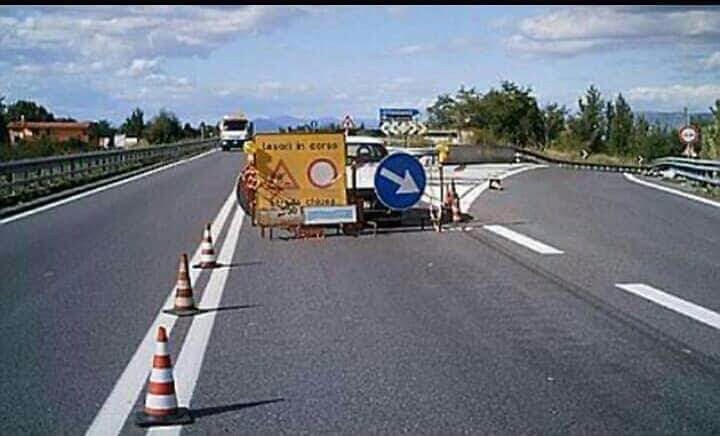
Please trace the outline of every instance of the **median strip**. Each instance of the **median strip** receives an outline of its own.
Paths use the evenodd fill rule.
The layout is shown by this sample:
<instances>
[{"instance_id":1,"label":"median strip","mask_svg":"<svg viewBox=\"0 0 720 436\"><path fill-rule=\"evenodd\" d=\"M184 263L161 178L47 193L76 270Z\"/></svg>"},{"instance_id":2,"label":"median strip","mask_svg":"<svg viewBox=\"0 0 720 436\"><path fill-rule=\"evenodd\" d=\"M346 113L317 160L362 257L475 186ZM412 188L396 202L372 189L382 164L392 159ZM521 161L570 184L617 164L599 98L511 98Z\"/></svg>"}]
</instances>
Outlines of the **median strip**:
<instances>
[{"instance_id":1,"label":"median strip","mask_svg":"<svg viewBox=\"0 0 720 436\"><path fill-rule=\"evenodd\" d=\"M104 185L94 189L77 194L25 212L20 213L4 219L0 219L0 225L5 224L45 211L52 209L77 200L93 195L106 190L114 188L151 175L156 173L206 156L218 150L214 149L195 156L168 164L145 172Z\"/></svg>"}]
</instances>

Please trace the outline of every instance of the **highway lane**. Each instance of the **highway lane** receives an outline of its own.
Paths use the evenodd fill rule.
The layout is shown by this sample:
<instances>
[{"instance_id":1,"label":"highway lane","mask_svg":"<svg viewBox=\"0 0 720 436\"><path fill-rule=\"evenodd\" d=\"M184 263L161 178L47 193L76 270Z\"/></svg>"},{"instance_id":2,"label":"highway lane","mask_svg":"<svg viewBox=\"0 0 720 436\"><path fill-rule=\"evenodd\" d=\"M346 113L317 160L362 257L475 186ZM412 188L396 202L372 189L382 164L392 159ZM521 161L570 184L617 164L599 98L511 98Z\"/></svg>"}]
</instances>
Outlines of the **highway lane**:
<instances>
[{"instance_id":1,"label":"highway lane","mask_svg":"<svg viewBox=\"0 0 720 436\"><path fill-rule=\"evenodd\" d=\"M555 169L540 169L515 176L506 182L506 190L489 192L478 199L470 211L480 223L505 224L508 228L551 245L566 253L559 256L539 256L512 242L480 231L476 234L489 244L498 244L514 258L566 281L579 292L598 299L616 310L629 315L683 344L683 348L720 360L717 330L704 325L617 288L616 283L642 283L720 313L720 302L717 298L720 280L720 209L629 182L622 175Z\"/></svg>"},{"instance_id":2,"label":"highway lane","mask_svg":"<svg viewBox=\"0 0 720 436\"><path fill-rule=\"evenodd\" d=\"M633 229L651 219L651 238L667 232L680 206L652 206L653 202L669 200L613 175L535 169L504 180L506 191L485 191L469 211L476 219L468 232L435 233L404 229L371 237L329 237L322 241L263 240L245 218L229 271L205 273L195 285L197 296L208 281L217 283L220 301L207 343L190 341L192 319L179 320L169 339L174 363L182 355L205 354L190 405L197 421L182 433L437 433L554 434L717 433L720 429L720 366L717 359L717 331L615 288L615 283L642 282L668 264L630 260L652 245L630 231L620 242L609 242L603 223L623 222ZM17 245L0 251L9 285L3 280L3 303L11 308L3 322L2 355L17 355L3 380L2 433L84 433L131 357L174 282L178 252L194 250L203 222L215 214L227 195L241 160L241 154L216 154L98 196L95 202L80 201L0 228L0 237ZM541 255L481 228L485 223L502 225L563 250L563 254ZM652 219L614 203L666 211L668 215ZM710 277L687 288L700 294L712 278L712 261L699 268ZM692 225L713 224L714 211L700 211ZM699 242L685 248L689 256L714 252ZM652 284L671 293L668 272ZM122 434L143 434L129 419ZM136 410L144 402L144 392L134 399ZM52 231L61 223L67 232ZM179 391L187 381L176 379Z\"/></svg>"},{"instance_id":3,"label":"highway lane","mask_svg":"<svg viewBox=\"0 0 720 436\"><path fill-rule=\"evenodd\" d=\"M41 434L82 434L94 418L174 284L179 254L184 251L191 255L197 246L205 223L212 220L231 191L243 156L239 153L215 153L59 207L0 226L0 278L2 308L0 351L6 363L0 383L0 432L6 434L28 433ZM189 322L178 322L177 337L181 337Z\"/></svg>"},{"instance_id":4,"label":"highway lane","mask_svg":"<svg viewBox=\"0 0 720 436\"><path fill-rule=\"evenodd\" d=\"M642 191L602 193L617 182L596 179L613 175L535 170L505 180L505 192L486 191L471 210L479 219L472 231L443 233L408 231L356 238L329 237L323 241L261 240L255 228L244 226L229 277L217 317L190 407L198 417L196 423L183 429L186 434L231 433L271 434L284 433L400 433L562 434L713 433L720 431L720 366L715 359L695 352L673 338L674 324L667 331L649 325L629 302L617 309L608 294L632 298L613 288L617 280L646 279L611 276L615 266L589 265L580 273L594 280L586 282L572 273L585 259L571 260L584 250L556 237L559 233L541 231L562 213L590 209L598 202L595 220L619 220L623 209L602 205L603 195L615 195L636 205L648 194ZM519 229L513 222L531 222L536 228L519 228L565 250L561 255L540 256L480 229L482 221L500 223ZM544 217L530 213L573 199L577 204ZM564 199L569 182L574 182L587 194ZM525 208L526 194L550 205ZM564 232L583 234L586 227L575 230L565 221ZM128 423L123 434L143 433ZM611 238L610 231L593 234ZM704 333L717 339L717 330ZM643 308L660 313L659 307Z\"/></svg>"}]
</instances>

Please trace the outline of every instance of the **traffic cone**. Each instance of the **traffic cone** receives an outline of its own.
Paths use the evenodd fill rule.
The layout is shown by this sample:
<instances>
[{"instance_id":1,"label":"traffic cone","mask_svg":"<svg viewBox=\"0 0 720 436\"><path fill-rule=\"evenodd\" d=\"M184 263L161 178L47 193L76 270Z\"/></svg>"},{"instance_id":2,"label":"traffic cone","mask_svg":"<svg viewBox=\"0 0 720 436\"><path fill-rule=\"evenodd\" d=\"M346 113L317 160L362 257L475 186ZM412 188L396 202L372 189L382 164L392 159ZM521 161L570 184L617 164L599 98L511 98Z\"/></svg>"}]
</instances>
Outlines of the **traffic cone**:
<instances>
[{"instance_id":1,"label":"traffic cone","mask_svg":"<svg viewBox=\"0 0 720 436\"><path fill-rule=\"evenodd\" d=\"M148 382L145 404L143 410L136 413L135 424L141 427L164 425L181 425L193 423L194 419L186 407L178 407L171 360L168 350L168 339L165 327L159 326L156 338L156 349L153 359L152 368Z\"/></svg>"},{"instance_id":2,"label":"traffic cone","mask_svg":"<svg viewBox=\"0 0 720 436\"><path fill-rule=\"evenodd\" d=\"M176 286L176 295L173 309L167 309L163 312L179 316L184 316L193 315L199 312L199 310L195 305L192 287L190 281L187 254L183 253L181 256L180 261Z\"/></svg>"},{"instance_id":3,"label":"traffic cone","mask_svg":"<svg viewBox=\"0 0 720 436\"><path fill-rule=\"evenodd\" d=\"M200 268L213 268L221 266L217 263L211 235L210 224L208 223L203 233L203 238L201 244L201 253L200 262L193 267Z\"/></svg>"},{"instance_id":4,"label":"traffic cone","mask_svg":"<svg viewBox=\"0 0 720 436\"><path fill-rule=\"evenodd\" d=\"M459 196L455 196L455 200L452 205L452 217L453 223L460 223L462 220L462 218L460 210L460 200Z\"/></svg>"},{"instance_id":5,"label":"traffic cone","mask_svg":"<svg viewBox=\"0 0 720 436\"><path fill-rule=\"evenodd\" d=\"M489 181L489 188L495 190L503 190L501 179L497 178L490 178Z\"/></svg>"},{"instance_id":6,"label":"traffic cone","mask_svg":"<svg viewBox=\"0 0 720 436\"><path fill-rule=\"evenodd\" d=\"M446 195L444 205L446 209L450 209L451 208L453 203L454 203L454 193L450 185L448 185L446 191Z\"/></svg>"}]
</instances>

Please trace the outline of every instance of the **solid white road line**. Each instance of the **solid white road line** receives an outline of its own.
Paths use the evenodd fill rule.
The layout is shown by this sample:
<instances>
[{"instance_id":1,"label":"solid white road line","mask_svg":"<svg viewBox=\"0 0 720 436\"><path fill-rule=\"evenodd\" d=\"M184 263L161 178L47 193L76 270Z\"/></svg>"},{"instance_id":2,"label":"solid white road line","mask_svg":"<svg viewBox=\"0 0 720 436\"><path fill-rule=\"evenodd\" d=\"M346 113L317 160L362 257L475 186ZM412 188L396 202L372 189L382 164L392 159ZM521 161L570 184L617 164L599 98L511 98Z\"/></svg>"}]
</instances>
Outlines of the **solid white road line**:
<instances>
[{"instance_id":1,"label":"solid white road line","mask_svg":"<svg viewBox=\"0 0 720 436\"><path fill-rule=\"evenodd\" d=\"M165 326L169 335L178 317L161 312L166 308L173 307L175 289L173 285L163 305L125 369L115 384L113 389L93 421L86 434L102 436L119 434L128 416L131 412L136 400L142 389L149 373L154 349L155 336L160 325ZM215 241L228 218L235 201L235 194L233 190L212 222L211 235ZM201 248L199 244L189 263L191 265L196 264L200 260ZM189 273L192 284L194 283L202 270L191 268Z\"/></svg>"},{"instance_id":2,"label":"solid white road line","mask_svg":"<svg viewBox=\"0 0 720 436\"><path fill-rule=\"evenodd\" d=\"M84 192L32 209L0 220L0 225L8 223L72 202L98 193L110 189L117 187L151 175L156 173L206 156L217 151L217 149L213 149L208 151L184 160L179 161L124 179Z\"/></svg>"},{"instance_id":3,"label":"solid white road line","mask_svg":"<svg viewBox=\"0 0 720 436\"><path fill-rule=\"evenodd\" d=\"M472 186L467 186L463 185L457 186L458 194L461 200L462 209L468 210L474 202L489 186L489 182L486 181ZM548 165L528 165L522 164L523 166L511 170L499 176L499 180L533 169L546 168ZM430 203L433 201L437 202L440 191L439 186L435 186L428 183L425 192L422 197L425 202ZM494 164L468 165L463 171L464 176L472 175L475 170L481 170ZM448 174L453 172L445 167L446 183L450 183ZM478 177L487 177L483 174Z\"/></svg>"},{"instance_id":4,"label":"solid white road line","mask_svg":"<svg viewBox=\"0 0 720 436\"><path fill-rule=\"evenodd\" d=\"M720 329L720 314L711 310L674 296L642 283L636 284L616 284L616 287L646 299L667 308L687 316L693 319L716 329Z\"/></svg>"},{"instance_id":5,"label":"solid white road line","mask_svg":"<svg viewBox=\"0 0 720 436\"><path fill-rule=\"evenodd\" d=\"M467 192L466 191L465 195L460 195L460 199L464 204L467 211L474 202L482 193L489 188L489 182L486 181L476 186ZM502 180L508 177L533 169L546 168L546 165L532 165L515 169L507 172L498 177L498 178Z\"/></svg>"},{"instance_id":6,"label":"solid white road line","mask_svg":"<svg viewBox=\"0 0 720 436\"><path fill-rule=\"evenodd\" d=\"M205 314L196 315L190 328L174 368L176 382L176 390L179 406L189 406L199 377L205 353L212 331L217 311L213 310ZM215 309L219 307L230 270L229 268L222 268L213 270L199 306L201 308ZM218 256L218 262L231 265L239 237L244 215L244 210L238 207L230 226L226 240ZM183 426L170 426L168 427L155 427L148 430L148 434L179 435Z\"/></svg>"},{"instance_id":7,"label":"solid white road line","mask_svg":"<svg viewBox=\"0 0 720 436\"><path fill-rule=\"evenodd\" d=\"M488 230L536 252L540 254L563 254L563 251L557 249L505 227L500 225L484 225L483 228Z\"/></svg>"},{"instance_id":8,"label":"solid white road line","mask_svg":"<svg viewBox=\"0 0 720 436\"><path fill-rule=\"evenodd\" d=\"M708 205L720 208L720 202L715 201L695 195L678 190L639 179L632 175L628 173L624 173L625 178L631 181L641 185L655 189L673 194Z\"/></svg>"}]
</instances>

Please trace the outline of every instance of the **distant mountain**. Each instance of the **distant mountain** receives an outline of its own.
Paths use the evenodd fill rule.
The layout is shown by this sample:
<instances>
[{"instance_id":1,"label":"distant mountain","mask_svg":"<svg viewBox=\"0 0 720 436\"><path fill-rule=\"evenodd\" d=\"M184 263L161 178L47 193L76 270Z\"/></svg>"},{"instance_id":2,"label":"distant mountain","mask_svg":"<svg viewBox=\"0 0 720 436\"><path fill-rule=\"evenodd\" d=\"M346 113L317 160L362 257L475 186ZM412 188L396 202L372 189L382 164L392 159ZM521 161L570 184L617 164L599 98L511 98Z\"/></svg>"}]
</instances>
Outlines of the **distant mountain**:
<instances>
[{"instance_id":1,"label":"distant mountain","mask_svg":"<svg viewBox=\"0 0 720 436\"><path fill-rule=\"evenodd\" d=\"M276 117L267 117L257 118L253 120L256 132L277 132L280 127L285 128L289 126L294 127L309 124L313 121L317 121L319 127L323 127L332 124L340 125L343 119L328 116L315 118L302 118L290 116L278 116ZM358 118L353 120L357 127L362 123L368 128L377 128L379 122L375 119L365 118Z\"/></svg>"},{"instance_id":2,"label":"distant mountain","mask_svg":"<svg viewBox=\"0 0 720 436\"><path fill-rule=\"evenodd\" d=\"M637 112L635 116L643 116L648 123L652 125L658 123L661 125L667 126L673 128L679 128L685 125L686 120L683 112L666 112L644 111L642 112ZM712 113L690 113L690 117L691 121L708 121L712 119Z\"/></svg>"}]
</instances>

